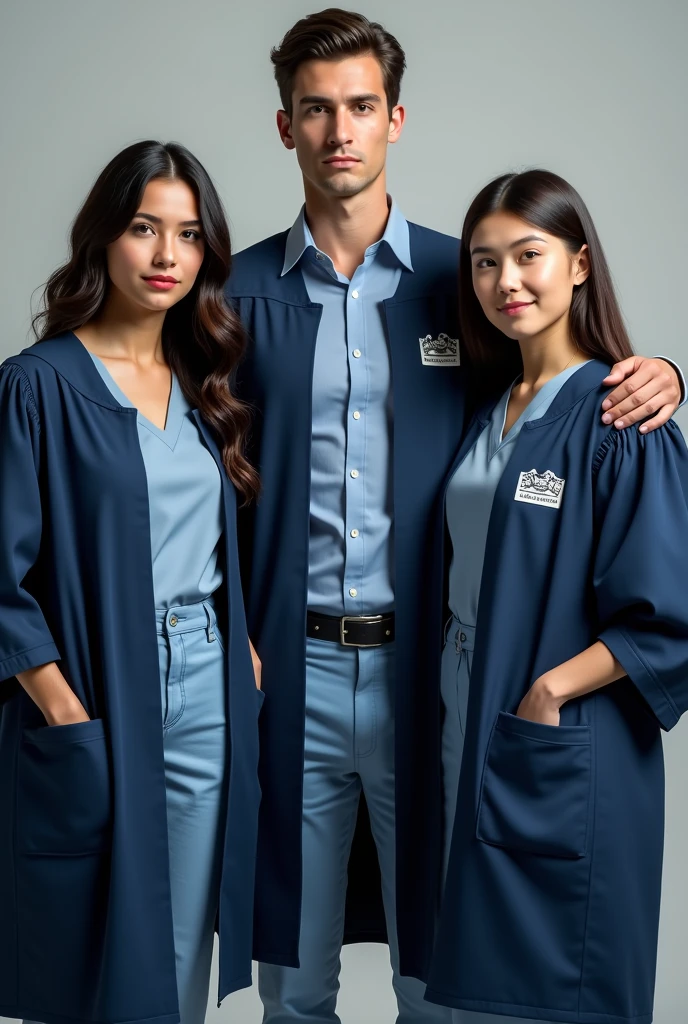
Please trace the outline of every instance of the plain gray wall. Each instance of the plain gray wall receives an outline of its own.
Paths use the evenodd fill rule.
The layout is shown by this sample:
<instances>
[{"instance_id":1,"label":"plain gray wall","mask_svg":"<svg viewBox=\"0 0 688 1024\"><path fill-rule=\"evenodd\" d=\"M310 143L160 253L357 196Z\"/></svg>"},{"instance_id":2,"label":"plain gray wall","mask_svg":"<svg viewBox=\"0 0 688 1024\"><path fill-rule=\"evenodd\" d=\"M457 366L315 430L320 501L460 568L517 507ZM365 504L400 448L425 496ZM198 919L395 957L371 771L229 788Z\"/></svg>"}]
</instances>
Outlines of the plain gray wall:
<instances>
[{"instance_id":1,"label":"plain gray wall","mask_svg":"<svg viewBox=\"0 0 688 1024\"><path fill-rule=\"evenodd\" d=\"M538 165L557 171L577 186L590 207L603 240L636 346L645 353L667 353L688 367L685 308L686 134L688 7L686 0L531 0L362 2L359 9L395 32L406 51L409 65L401 95L409 116L402 141L390 152L390 188L408 218L456 234L469 200L488 179L504 171ZM0 305L3 315L0 358L20 349L27 343L31 296L64 257L69 224L98 171L122 146L146 137L184 142L209 167L226 204L237 250L291 224L301 204L301 182L294 156L281 148L273 121L278 102L267 53L296 19L320 7L302 0L165 0L0 0ZM688 829L685 812L688 725L680 723L667 738L667 838L655 1024L680 1024L688 1019L686 956ZM345 950L340 1013L344 1024L390 1024L395 1019L385 948L364 946ZM218 1011L212 996L208 1020L252 1024L261 1018L255 989L230 997Z\"/></svg>"}]
</instances>

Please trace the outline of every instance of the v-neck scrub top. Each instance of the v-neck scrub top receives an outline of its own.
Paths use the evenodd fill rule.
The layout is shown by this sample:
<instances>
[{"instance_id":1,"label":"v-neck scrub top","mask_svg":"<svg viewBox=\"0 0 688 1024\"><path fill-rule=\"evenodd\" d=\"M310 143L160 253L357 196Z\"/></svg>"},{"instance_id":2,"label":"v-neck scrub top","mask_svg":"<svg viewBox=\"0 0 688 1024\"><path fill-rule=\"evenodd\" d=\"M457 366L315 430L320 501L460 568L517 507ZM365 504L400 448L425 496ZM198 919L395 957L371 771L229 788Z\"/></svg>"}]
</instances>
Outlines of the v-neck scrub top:
<instances>
[{"instance_id":1,"label":"v-neck scrub top","mask_svg":"<svg viewBox=\"0 0 688 1024\"><path fill-rule=\"evenodd\" d=\"M503 435L509 400L513 385L504 394L495 408L490 421L454 474L449 484L446 497L446 518L452 543L453 553L449 574L449 606L455 618L465 625L475 626L488 531L494 495L523 424L544 416L561 388L571 376L586 363L581 363L568 368L548 381L526 407L505 436Z\"/></svg>"},{"instance_id":2,"label":"v-neck scrub top","mask_svg":"<svg viewBox=\"0 0 688 1024\"><path fill-rule=\"evenodd\" d=\"M217 464L201 438L176 376L172 374L171 391L165 428L161 430L139 412L137 416L138 435L148 484L153 581L156 609L163 610L172 606L194 604L211 596L223 582L217 553L221 536L221 484ZM132 404L116 383L103 362L94 353L89 353L104 382L118 403L132 409Z\"/></svg>"}]
</instances>

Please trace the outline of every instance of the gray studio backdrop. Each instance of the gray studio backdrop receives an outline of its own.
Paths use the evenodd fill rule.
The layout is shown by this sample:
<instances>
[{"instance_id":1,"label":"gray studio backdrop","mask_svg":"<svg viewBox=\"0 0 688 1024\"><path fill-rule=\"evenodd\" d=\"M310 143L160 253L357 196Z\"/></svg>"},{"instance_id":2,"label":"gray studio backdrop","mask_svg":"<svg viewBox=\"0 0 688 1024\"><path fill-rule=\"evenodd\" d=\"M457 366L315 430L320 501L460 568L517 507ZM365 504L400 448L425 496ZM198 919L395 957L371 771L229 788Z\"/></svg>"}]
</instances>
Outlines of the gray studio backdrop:
<instances>
[{"instance_id":1,"label":"gray studio backdrop","mask_svg":"<svg viewBox=\"0 0 688 1024\"><path fill-rule=\"evenodd\" d=\"M456 234L469 199L488 179L506 170L541 165L564 175L578 187L591 208L604 242L635 343L645 353L667 353L688 367L688 328L686 324L685 244L688 206L685 186L688 10L687 0L520 0L421 0L361 0L361 11L392 29L406 49L409 67L401 95L409 113L403 139L390 153L390 187L408 218ZM207 165L225 200L237 249L291 225L302 201L296 160L280 146L273 121L278 104L267 53L293 21L321 6L304 0L168 0L163 4L129 0L0 0L0 309L0 358L27 345L31 296L64 257L69 224L99 169L119 148L144 137L182 141ZM667 840L655 1024L680 1024L688 1019L687 926L688 918L687 723L683 721L667 738ZM344 1024L390 1024L395 1019L385 948L366 946L344 951L340 1013ZM208 1020L252 1024L261 1018L255 989L229 997L218 1010L212 994ZM688 428L688 413L677 418Z\"/></svg>"}]
</instances>

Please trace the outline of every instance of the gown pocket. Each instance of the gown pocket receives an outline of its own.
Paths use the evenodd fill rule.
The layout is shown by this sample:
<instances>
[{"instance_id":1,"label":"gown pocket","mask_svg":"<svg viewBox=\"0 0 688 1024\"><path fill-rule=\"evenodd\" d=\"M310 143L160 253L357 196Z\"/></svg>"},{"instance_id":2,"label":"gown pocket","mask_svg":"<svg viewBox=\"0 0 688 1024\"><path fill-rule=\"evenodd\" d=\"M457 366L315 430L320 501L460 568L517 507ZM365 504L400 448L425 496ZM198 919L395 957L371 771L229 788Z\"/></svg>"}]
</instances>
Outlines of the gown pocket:
<instances>
[{"instance_id":1,"label":"gown pocket","mask_svg":"<svg viewBox=\"0 0 688 1024\"><path fill-rule=\"evenodd\" d=\"M19 754L17 834L20 851L29 854L73 856L99 852L108 842L111 805L108 754L103 719L95 719L86 722L24 730Z\"/></svg>"},{"instance_id":2,"label":"gown pocket","mask_svg":"<svg viewBox=\"0 0 688 1024\"><path fill-rule=\"evenodd\" d=\"M589 726L551 726L533 722L500 711L488 744L481 785L476 834L478 839L488 844L534 854L571 859L584 858L587 848L589 807L592 778L591 730Z\"/></svg>"}]
</instances>

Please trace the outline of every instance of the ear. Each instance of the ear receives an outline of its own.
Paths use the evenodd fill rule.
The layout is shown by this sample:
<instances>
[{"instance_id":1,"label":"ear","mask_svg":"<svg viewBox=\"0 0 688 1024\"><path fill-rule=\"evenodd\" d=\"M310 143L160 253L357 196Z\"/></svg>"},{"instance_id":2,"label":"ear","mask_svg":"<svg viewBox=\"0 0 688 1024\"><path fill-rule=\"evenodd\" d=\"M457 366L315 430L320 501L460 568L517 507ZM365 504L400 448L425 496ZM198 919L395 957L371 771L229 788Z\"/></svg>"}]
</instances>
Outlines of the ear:
<instances>
[{"instance_id":1,"label":"ear","mask_svg":"<svg viewBox=\"0 0 688 1024\"><path fill-rule=\"evenodd\" d=\"M285 110L278 110L276 117L277 128L282 142L286 149L291 150L295 149L295 144L291 134L291 119Z\"/></svg>"},{"instance_id":2,"label":"ear","mask_svg":"<svg viewBox=\"0 0 688 1024\"><path fill-rule=\"evenodd\" d=\"M388 142L392 144L397 142L401 134L405 120L405 110L403 106L398 105L393 108L391 115L388 138Z\"/></svg>"},{"instance_id":3,"label":"ear","mask_svg":"<svg viewBox=\"0 0 688 1024\"><path fill-rule=\"evenodd\" d=\"M573 259L574 279L574 286L579 286L590 276L590 262L588 245L584 244L578 253Z\"/></svg>"}]
</instances>

